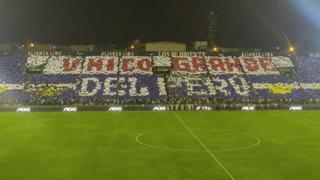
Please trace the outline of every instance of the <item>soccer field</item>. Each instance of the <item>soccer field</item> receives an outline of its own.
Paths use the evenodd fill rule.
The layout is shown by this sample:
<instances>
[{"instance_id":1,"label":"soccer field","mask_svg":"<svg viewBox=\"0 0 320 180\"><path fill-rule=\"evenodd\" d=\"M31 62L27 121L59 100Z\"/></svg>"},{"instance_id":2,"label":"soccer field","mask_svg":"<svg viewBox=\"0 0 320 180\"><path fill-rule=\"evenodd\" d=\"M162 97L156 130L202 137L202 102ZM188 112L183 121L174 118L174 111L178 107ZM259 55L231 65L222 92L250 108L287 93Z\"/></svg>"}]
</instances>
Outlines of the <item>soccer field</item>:
<instances>
[{"instance_id":1,"label":"soccer field","mask_svg":"<svg viewBox=\"0 0 320 180\"><path fill-rule=\"evenodd\" d=\"M230 180L234 179L245 180L320 180L320 113L313 111L304 112L272 111L241 112L237 111L220 111L218 112L88 112L66 113L0 113L0 180L7 180L210 180Z\"/></svg>"}]
</instances>

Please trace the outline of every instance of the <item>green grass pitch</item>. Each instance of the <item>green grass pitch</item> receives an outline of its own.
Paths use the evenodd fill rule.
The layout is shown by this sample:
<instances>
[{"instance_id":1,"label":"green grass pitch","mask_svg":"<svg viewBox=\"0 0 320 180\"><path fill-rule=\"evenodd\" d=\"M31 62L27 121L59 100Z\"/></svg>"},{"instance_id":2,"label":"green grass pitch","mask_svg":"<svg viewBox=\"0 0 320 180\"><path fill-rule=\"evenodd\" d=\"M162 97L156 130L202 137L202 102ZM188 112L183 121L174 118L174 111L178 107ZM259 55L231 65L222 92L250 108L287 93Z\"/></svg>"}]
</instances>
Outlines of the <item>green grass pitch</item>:
<instances>
[{"instance_id":1,"label":"green grass pitch","mask_svg":"<svg viewBox=\"0 0 320 180\"><path fill-rule=\"evenodd\" d=\"M258 111L254 112L224 111L217 112L88 112L66 113L0 113L0 180L230 180L234 179L241 180L320 180L320 113L315 111L296 112L282 111Z\"/></svg>"}]
</instances>

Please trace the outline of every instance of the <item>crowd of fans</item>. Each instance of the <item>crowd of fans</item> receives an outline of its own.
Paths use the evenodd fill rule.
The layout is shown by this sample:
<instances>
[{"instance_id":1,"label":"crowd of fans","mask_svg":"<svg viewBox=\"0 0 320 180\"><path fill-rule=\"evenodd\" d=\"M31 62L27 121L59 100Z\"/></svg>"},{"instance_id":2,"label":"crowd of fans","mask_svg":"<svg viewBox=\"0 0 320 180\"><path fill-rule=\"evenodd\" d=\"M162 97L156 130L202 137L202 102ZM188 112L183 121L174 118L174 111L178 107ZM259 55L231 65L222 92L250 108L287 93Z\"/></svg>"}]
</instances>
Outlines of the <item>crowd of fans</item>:
<instances>
[{"instance_id":1,"label":"crowd of fans","mask_svg":"<svg viewBox=\"0 0 320 180\"><path fill-rule=\"evenodd\" d=\"M70 105L74 104L89 105L130 105L191 104L195 105L216 104L222 105L231 104L298 104L306 103L315 104L320 102L320 58L296 57L272 57L268 58L262 57L183 57L141 56L107 57L92 56L88 57L76 56L33 56L10 54L0 55L0 105L16 105L20 104L37 105ZM169 74L159 74L152 72L155 66L171 67L173 71ZM282 73L281 69L289 69L291 73ZM37 71L32 72L35 68Z\"/></svg>"}]
</instances>

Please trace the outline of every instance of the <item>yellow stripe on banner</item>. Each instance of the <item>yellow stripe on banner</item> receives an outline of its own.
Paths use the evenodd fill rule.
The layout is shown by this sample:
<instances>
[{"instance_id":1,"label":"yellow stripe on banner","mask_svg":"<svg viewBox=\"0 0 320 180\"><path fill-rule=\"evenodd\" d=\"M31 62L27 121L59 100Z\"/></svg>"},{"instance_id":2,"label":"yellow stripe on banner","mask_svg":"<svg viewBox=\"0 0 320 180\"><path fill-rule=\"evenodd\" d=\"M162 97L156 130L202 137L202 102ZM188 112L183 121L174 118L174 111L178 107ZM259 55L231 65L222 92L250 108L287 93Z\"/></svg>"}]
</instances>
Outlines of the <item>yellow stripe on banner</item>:
<instances>
[{"instance_id":1,"label":"yellow stripe on banner","mask_svg":"<svg viewBox=\"0 0 320 180\"><path fill-rule=\"evenodd\" d=\"M59 95L67 89L66 87L59 87L52 85L48 87L37 87L36 89L39 94L43 96L49 97L57 95Z\"/></svg>"},{"instance_id":2,"label":"yellow stripe on banner","mask_svg":"<svg viewBox=\"0 0 320 180\"><path fill-rule=\"evenodd\" d=\"M276 85L272 85L268 87L269 91L270 92L274 94L284 95L287 94L291 94L293 91L293 87L291 85L279 84L274 84Z\"/></svg>"},{"instance_id":3,"label":"yellow stripe on banner","mask_svg":"<svg viewBox=\"0 0 320 180\"><path fill-rule=\"evenodd\" d=\"M0 94L5 93L8 89L6 87L2 86L0 86Z\"/></svg>"}]
</instances>

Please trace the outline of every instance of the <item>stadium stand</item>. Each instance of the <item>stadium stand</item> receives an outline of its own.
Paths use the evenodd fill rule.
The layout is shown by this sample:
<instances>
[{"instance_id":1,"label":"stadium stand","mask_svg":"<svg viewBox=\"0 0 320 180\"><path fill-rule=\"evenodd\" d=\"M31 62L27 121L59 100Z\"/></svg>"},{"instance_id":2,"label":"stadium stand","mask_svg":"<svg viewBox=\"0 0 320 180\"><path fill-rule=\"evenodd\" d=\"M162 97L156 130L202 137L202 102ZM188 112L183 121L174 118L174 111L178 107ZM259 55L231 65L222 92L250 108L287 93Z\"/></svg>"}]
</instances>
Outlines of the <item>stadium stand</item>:
<instances>
[{"instance_id":1,"label":"stadium stand","mask_svg":"<svg viewBox=\"0 0 320 180\"><path fill-rule=\"evenodd\" d=\"M47 55L43 56L23 53L13 53L0 55L0 101L2 105L26 104L31 105L64 105L79 104L83 105L138 104L206 104L231 103L252 103L256 104L271 103L311 103L318 102L320 97L320 58L299 56L273 56L269 57L255 56L171 56L155 56L151 55L141 56L107 56L77 55ZM166 67L172 70L168 73L158 73L154 71L154 67Z\"/></svg>"}]
</instances>

